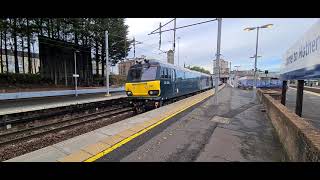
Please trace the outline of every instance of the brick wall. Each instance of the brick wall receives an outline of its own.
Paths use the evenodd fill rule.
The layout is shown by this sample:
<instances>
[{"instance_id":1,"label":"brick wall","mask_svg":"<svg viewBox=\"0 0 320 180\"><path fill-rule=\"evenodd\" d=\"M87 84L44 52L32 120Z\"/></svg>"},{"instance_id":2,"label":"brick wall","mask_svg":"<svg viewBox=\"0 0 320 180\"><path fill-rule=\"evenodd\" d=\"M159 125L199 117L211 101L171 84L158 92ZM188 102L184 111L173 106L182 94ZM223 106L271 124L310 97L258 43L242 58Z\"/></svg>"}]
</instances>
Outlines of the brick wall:
<instances>
[{"instance_id":1,"label":"brick wall","mask_svg":"<svg viewBox=\"0 0 320 180\"><path fill-rule=\"evenodd\" d=\"M273 99L270 95L264 93L260 90L257 91L259 100L265 105L269 119L271 120L274 127L277 133L285 151L286 151L290 161L320 162L320 131L314 127L304 119L298 116L294 113L289 110L278 101Z\"/></svg>"}]
</instances>

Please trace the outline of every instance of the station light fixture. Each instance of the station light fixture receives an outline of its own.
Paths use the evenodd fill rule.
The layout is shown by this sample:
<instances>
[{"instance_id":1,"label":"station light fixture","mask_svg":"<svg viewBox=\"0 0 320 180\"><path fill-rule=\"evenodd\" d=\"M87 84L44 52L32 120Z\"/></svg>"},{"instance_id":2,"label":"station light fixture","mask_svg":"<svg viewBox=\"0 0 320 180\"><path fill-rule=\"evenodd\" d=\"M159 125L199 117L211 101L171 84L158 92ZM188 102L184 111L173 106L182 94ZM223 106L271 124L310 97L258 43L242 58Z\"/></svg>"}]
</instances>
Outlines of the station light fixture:
<instances>
[{"instance_id":1,"label":"station light fixture","mask_svg":"<svg viewBox=\"0 0 320 180\"><path fill-rule=\"evenodd\" d=\"M261 28L270 28L274 25L272 24L267 24L260 27Z\"/></svg>"},{"instance_id":2,"label":"station light fixture","mask_svg":"<svg viewBox=\"0 0 320 180\"><path fill-rule=\"evenodd\" d=\"M255 27L247 27L249 28L245 28L244 31L248 31L255 30L257 28Z\"/></svg>"},{"instance_id":3,"label":"station light fixture","mask_svg":"<svg viewBox=\"0 0 320 180\"><path fill-rule=\"evenodd\" d=\"M273 24L267 24L262 26L256 27L248 27L243 30L245 31L250 31L254 30L258 28L269 28L273 27Z\"/></svg>"},{"instance_id":4,"label":"station light fixture","mask_svg":"<svg viewBox=\"0 0 320 180\"><path fill-rule=\"evenodd\" d=\"M254 88L253 95L254 99L256 99L256 95L257 79L256 75L257 65L257 58L260 57L256 54L258 54L258 43L259 33L259 29L268 28L270 28L274 25L272 24L265 24L265 25L254 27L248 27L244 29L244 31L248 31L257 30L256 41L256 48L255 48L256 50L255 55L252 57L249 58L255 58L254 73L254 81L253 90Z\"/></svg>"}]
</instances>

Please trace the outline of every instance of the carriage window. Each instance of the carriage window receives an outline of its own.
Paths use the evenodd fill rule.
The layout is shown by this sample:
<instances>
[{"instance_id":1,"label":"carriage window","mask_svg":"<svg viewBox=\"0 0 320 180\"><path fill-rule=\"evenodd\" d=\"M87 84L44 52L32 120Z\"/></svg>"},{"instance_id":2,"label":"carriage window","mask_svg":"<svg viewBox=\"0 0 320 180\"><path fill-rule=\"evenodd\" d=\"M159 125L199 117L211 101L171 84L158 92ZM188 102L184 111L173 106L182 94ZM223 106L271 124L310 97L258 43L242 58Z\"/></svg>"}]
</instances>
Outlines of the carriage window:
<instances>
[{"instance_id":1,"label":"carriage window","mask_svg":"<svg viewBox=\"0 0 320 180\"><path fill-rule=\"evenodd\" d=\"M185 79L184 74L185 72L178 70L177 73L177 79L180 79L181 80Z\"/></svg>"},{"instance_id":2,"label":"carriage window","mask_svg":"<svg viewBox=\"0 0 320 180\"><path fill-rule=\"evenodd\" d=\"M160 77L163 78L165 78L165 69L163 68L161 68L161 73Z\"/></svg>"},{"instance_id":3,"label":"carriage window","mask_svg":"<svg viewBox=\"0 0 320 180\"><path fill-rule=\"evenodd\" d=\"M166 69L165 67L165 78L168 78L168 73L169 75L168 71L167 67Z\"/></svg>"},{"instance_id":4,"label":"carriage window","mask_svg":"<svg viewBox=\"0 0 320 180\"><path fill-rule=\"evenodd\" d=\"M177 70L176 73L176 80L177 80L181 79L181 75L179 74L181 74L179 70Z\"/></svg>"},{"instance_id":5,"label":"carriage window","mask_svg":"<svg viewBox=\"0 0 320 180\"><path fill-rule=\"evenodd\" d=\"M168 79L171 79L172 73L172 69L167 69L168 71Z\"/></svg>"},{"instance_id":6,"label":"carriage window","mask_svg":"<svg viewBox=\"0 0 320 180\"><path fill-rule=\"evenodd\" d=\"M172 81L175 81L176 76L175 75L175 70L172 70Z\"/></svg>"}]
</instances>

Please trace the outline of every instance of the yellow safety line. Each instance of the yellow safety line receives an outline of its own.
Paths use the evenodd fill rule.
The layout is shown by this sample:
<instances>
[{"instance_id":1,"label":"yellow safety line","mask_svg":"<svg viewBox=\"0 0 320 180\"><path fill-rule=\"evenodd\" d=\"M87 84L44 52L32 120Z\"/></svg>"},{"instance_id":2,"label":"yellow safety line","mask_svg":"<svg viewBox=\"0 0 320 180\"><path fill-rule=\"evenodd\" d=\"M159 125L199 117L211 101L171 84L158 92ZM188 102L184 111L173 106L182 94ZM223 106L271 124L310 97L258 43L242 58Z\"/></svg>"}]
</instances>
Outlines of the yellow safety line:
<instances>
[{"instance_id":1,"label":"yellow safety line","mask_svg":"<svg viewBox=\"0 0 320 180\"><path fill-rule=\"evenodd\" d=\"M107 149L95 155L84 161L85 162L92 162L100 158L114 150L125 144L135 138L146 132L151 129L168 120L174 116L197 104L214 94L213 92L213 94L205 96L205 98L201 99L182 109L168 116L154 124L126 138L119 142ZM219 90L220 91L223 87Z\"/></svg>"}]
</instances>

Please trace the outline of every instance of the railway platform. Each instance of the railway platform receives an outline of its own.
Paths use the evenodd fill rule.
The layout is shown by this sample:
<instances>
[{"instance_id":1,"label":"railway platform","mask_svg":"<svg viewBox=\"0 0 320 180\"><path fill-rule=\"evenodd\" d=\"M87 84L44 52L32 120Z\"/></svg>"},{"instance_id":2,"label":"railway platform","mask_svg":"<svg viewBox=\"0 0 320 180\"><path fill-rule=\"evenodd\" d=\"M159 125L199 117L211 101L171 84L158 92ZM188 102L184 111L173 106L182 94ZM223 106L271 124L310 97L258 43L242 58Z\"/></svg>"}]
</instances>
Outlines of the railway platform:
<instances>
[{"instance_id":1,"label":"railway platform","mask_svg":"<svg viewBox=\"0 0 320 180\"><path fill-rule=\"evenodd\" d=\"M126 97L125 93L120 91L112 92L111 90L111 96L105 96L105 93L89 94L81 94L77 96L79 97L71 96L64 96L44 97L32 98L12 100L4 100L0 101L0 116L3 115L7 115L19 113L24 113L28 112L54 108L64 107L73 105L89 103L103 101L120 98L122 97Z\"/></svg>"},{"instance_id":2,"label":"railway platform","mask_svg":"<svg viewBox=\"0 0 320 180\"><path fill-rule=\"evenodd\" d=\"M308 89L304 89L303 101L302 116L305 120L309 122L315 127L320 130L320 118L319 120L320 114L319 108L320 100L320 88L318 92L313 89L312 92L309 87ZM296 88L294 88L290 87L287 92L286 99L286 107L292 111L293 112L295 111L296 103L296 92L297 94Z\"/></svg>"},{"instance_id":3,"label":"railway platform","mask_svg":"<svg viewBox=\"0 0 320 180\"><path fill-rule=\"evenodd\" d=\"M7 160L7 162L84 162L145 161L220 161L285 161L287 157L279 141L271 122L267 118L264 112L264 107L258 102L252 100L252 93L249 91L232 88L228 85L223 85L219 87L218 98L218 105L213 104L213 98L214 91L210 90L165 106L126 119L67 140L17 157Z\"/></svg>"},{"instance_id":4,"label":"railway platform","mask_svg":"<svg viewBox=\"0 0 320 180\"><path fill-rule=\"evenodd\" d=\"M276 132L271 122L266 116L265 110L262 104L252 99L252 91L243 90L227 86L218 92L218 105L214 105L213 96L176 116L147 132L117 148L110 152L106 151L100 158L95 161L99 162L199 162L257 162L287 161L287 155L283 149Z\"/></svg>"}]
</instances>

